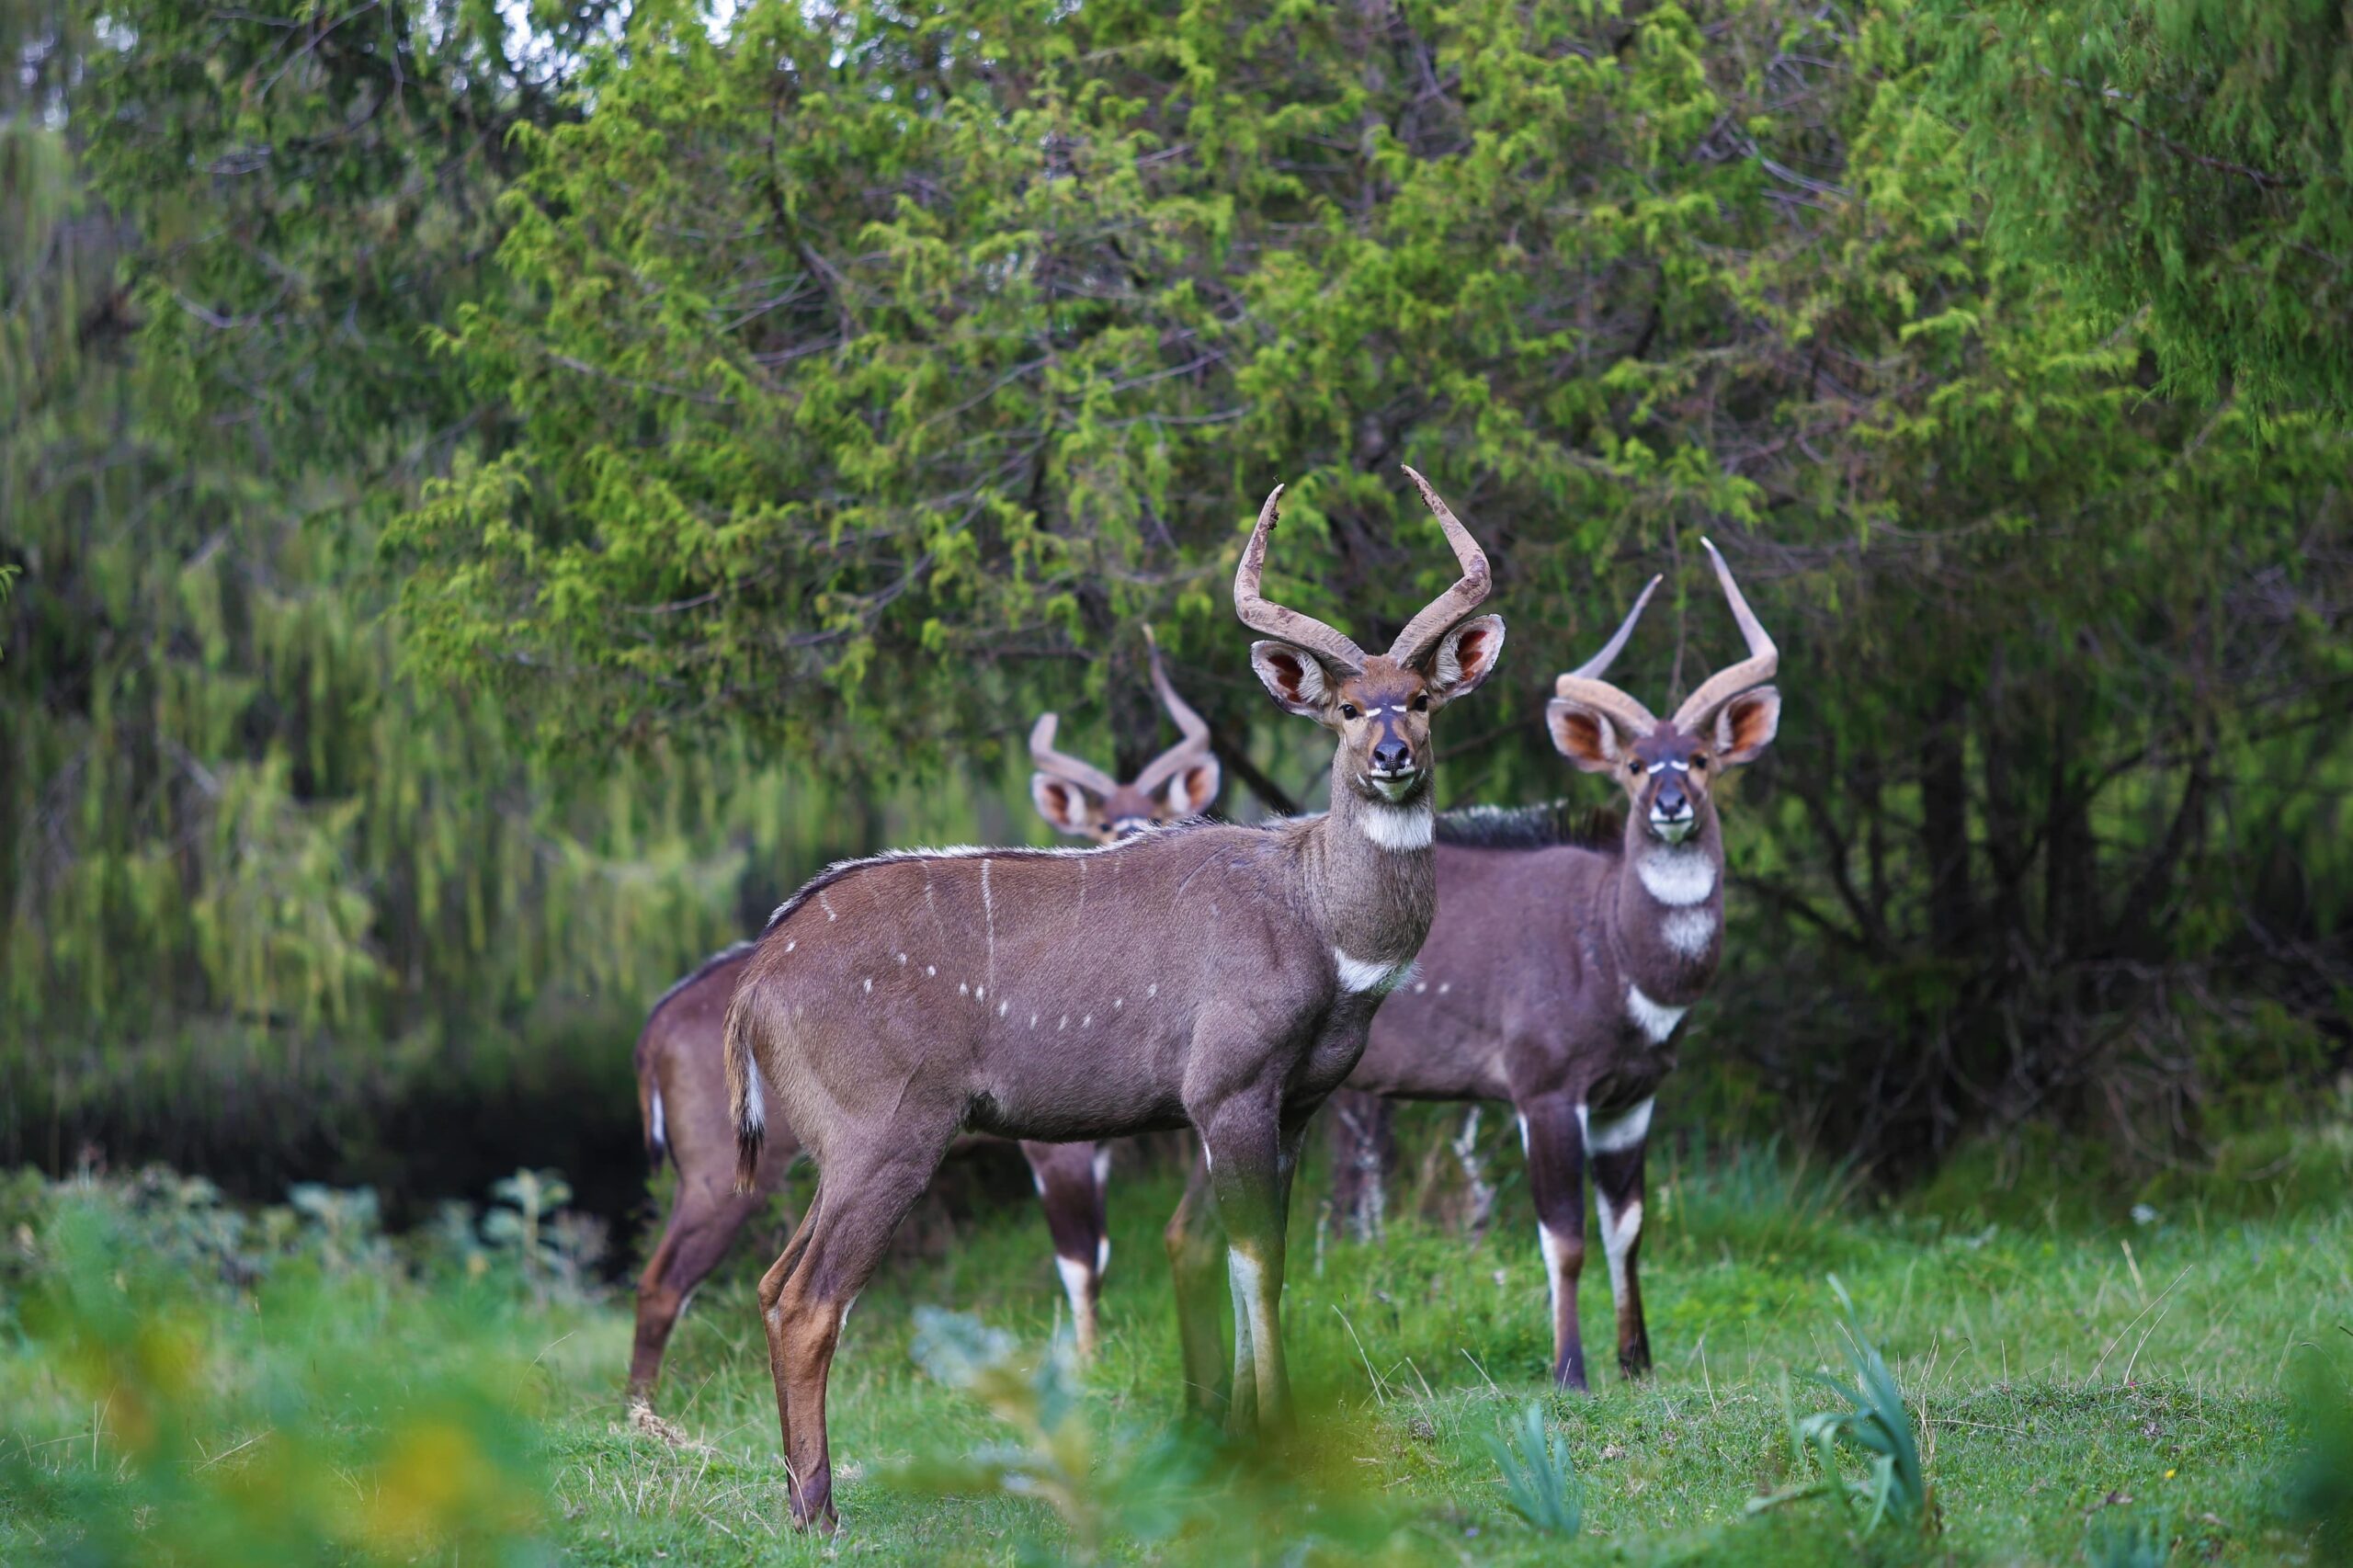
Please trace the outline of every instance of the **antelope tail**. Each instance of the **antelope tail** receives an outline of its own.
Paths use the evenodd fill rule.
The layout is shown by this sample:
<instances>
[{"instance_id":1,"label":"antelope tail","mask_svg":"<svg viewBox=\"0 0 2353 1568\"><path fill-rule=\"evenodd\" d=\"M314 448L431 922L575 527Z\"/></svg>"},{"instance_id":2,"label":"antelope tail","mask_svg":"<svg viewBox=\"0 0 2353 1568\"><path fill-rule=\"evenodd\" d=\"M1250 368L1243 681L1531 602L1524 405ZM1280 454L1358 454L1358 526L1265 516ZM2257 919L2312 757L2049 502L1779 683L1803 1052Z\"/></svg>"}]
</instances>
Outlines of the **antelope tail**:
<instances>
[{"instance_id":1,"label":"antelope tail","mask_svg":"<svg viewBox=\"0 0 2353 1568\"><path fill-rule=\"evenodd\" d=\"M641 1041L634 1059L642 1128L649 1163L657 1172L667 1154L665 1119L663 1098L651 1054Z\"/></svg>"},{"instance_id":2,"label":"antelope tail","mask_svg":"<svg viewBox=\"0 0 2353 1568\"><path fill-rule=\"evenodd\" d=\"M729 1006L724 1028L726 1071L733 1115L736 1130L737 1161L734 1187L736 1193L748 1196L756 1191L757 1168L766 1139L764 1095L750 1038L752 1026L749 1004L754 987L747 985L739 987Z\"/></svg>"}]
</instances>

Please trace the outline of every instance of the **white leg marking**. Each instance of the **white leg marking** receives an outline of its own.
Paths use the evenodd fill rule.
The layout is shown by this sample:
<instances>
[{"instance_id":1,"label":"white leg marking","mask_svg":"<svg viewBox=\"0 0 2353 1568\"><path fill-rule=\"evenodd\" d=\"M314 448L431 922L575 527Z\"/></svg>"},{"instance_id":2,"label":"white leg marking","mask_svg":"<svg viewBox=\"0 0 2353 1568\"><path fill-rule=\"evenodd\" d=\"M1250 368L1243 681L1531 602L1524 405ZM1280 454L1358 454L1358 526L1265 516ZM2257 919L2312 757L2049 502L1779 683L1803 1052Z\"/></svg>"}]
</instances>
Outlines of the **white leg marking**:
<instances>
[{"instance_id":1,"label":"white leg marking","mask_svg":"<svg viewBox=\"0 0 2353 1568\"><path fill-rule=\"evenodd\" d=\"M1100 1275L1108 1272L1108 1264L1110 1254L1110 1243L1108 1236L1098 1238L1097 1252L1097 1273Z\"/></svg>"},{"instance_id":2,"label":"white leg marking","mask_svg":"<svg viewBox=\"0 0 2353 1568\"><path fill-rule=\"evenodd\" d=\"M1098 1190L1107 1186L1111 1162L1111 1153L1108 1145L1098 1145L1093 1158L1093 1167L1094 1178Z\"/></svg>"},{"instance_id":3,"label":"white leg marking","mask_svg":"<svg viewBox=\"0 0 2353 1568\"><path fill-rule=\"evenodd\" d=\"M1705 901L1714 890L1717 873L1714 862L1705 850L1695 848L1656 850L1643 854L1636 860L1637 874L1647 891L1661 903L1686 907Z\"/></svg>"},{"instance_id":4,"label":"white leg marking","mask_svg":"<svg viewBox=\"0 0 2353 1568\"><path fill-rule=\"evenodd\" d=\"M850 1312L861 1292L854 1292L852 1296L844 1303L836 1327L837 1335L845 1329Z\"/></svg>"},{"instance_id":5,"label":"white leg marking","mask_svg":"<svg viewBox=\"0 0 2353 1568\"><path fill-rule=\"evenodd\" d=\"M1539 1221L1540 1246L1545 1265L1552 1313L1552 1322L1557 1324L1560 1318L1563 1290L1570 1288L1564 1275L1568 1238L1556 1233L1552 1228Z\"/></svg>"},{"instance_id":6,"label":"white leg marking","mask_svg":"<svg viewBox=\"0 0 2353 1568\"><path fill-rule=\"evenodd\" d=\"M1530 1141L1529 1125L1527 1118L1523 1113L1516 1117L1522 1144L1524 1157L1530 1153Z\"/></svg>"},{"instance_id":7,"label":"white leg marking","mask_svg":"<svg viewBox=\"0 0 2353 1568\"><path fill-rule=\"evenodd\" d=\"M1401 852L1420 850L1430 846L1434 832L1434 815L1427 801L1419 805L1404 807L1370 802L1363 805L1356 818L1363 833L1373 843L1385 849Z\"/></svg>"},{"instance_id":8,"label":"white leg marking","mask_svg":"<svg viewBox=\"0 0 2353 1568\"><path fill-rule=\"evenodd\" d=\"M1613 1301L1623 1299L1626 1281L1626 1258L1640 1233L1643 1221L1643 1204L1639 1197L1629 1202L1623 1211L1617 1211L1608 1198L1597 1190L1597 1207L1606 1254Z\"/></svg>"},{"instance_id":9,"label":"white leg marking","mask_svg":"<svg viewBox=\"0 0 2353 1568\"><path fill-rule=\"evenodd\" d=\"M1083 1316L1088 1311L1088 1294L1093 1274L1085 1260L1067 1257L1056 1255L1055 1263L1070 1303L1074 1319Z\"/></svg>"},{"instance_id":10,"label":"white leg marking","mask_svg":"<svg viewBox=\"0 0 2353 1568\"><path fill-rule=\"evenodd\" d=\"M1662 1043L1667 1040L1688 1009L1685 1006L1665 1005L1653 1001L1639 987L1630 983L1627 994L1628 1016L1655 1043Z\"/></svg>"},{"instance_id":11,"label":"white leg marking","mask_svg":"<svg viewBox=\"0 0 2353 1568\"><path fill-rule=\"evenodd\" d=\"M1586 1142L1588 1148L1595 1153L1617 1153L1639 1145L1647 1138L1654 1100L1647 1098L1615 1117L1606 1119L1597 1125L1588 1124Z\"/></svg>"}]
</instances>

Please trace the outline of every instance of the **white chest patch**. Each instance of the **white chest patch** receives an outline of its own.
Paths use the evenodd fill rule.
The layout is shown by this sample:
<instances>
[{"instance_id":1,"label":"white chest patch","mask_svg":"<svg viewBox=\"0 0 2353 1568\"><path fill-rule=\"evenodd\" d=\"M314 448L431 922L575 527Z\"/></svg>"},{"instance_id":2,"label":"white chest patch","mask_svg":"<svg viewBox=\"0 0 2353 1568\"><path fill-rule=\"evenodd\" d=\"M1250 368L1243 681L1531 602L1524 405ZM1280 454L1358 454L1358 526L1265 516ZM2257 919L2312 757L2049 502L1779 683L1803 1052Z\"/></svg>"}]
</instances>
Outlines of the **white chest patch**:
<instances>
[{"instance_id":1,"label":"white chest patch","mask_svg":"<svg viewBox=\"0 0 2353 1568\"><path fill-rule=\"evenodd\" d=\"M1367 837L1380 846L1393 851L1412 851L1429 847L1434 836L1434 815L1427 803L1404 808L1379 803L1366 803L1354 818Z\"/></svg>"},{"instance_id":2,"label":"white chest patch","mask_svg":"<svg viewBox=\"0 0 2353 1568\"><path fill-rule=\"evenodd\" d=\"M1354 994L1373 992L1384 994L1405 982L1413 971L1413 960L1392 964L1357 959L1336 947L1333 951L1342 989Z\"/></svg>"},{"instance_id":3,"label":"white chest patch","mask_svg":"<svg viewBox=\"0 0 2353 1568\"><path fill-rule=\"evenodd\" d=\"M1630 983L1627 994L1627 1015L1655 1044L1667 1040L1688 1008L1660 1004L1648 997L1638 986Z\"/></svg>"},{"instance_id":4,"label":"white chest patch","mask_svg":"<svg viewBox=\"0 0 2353 1568\"><path fill-rule=\"evenodd\" d=\"M1718 922L1713 911L1706 908L1682 908L1667 914L1663 920L1661 929L1662 937L1669 948L1687 958L1698 959L1705 955L1714 939Z\"/></svg>"},{"instance_id":5,"label":"white chest patch","mask_svg":"<svg viewBox=\"0 0 2353 1568\"><path fill-rule=\"evenodd\" d=\"M1701 850L1657 850L1639 857L1635 869L1646 891L1660 903L1676 907L1702 903L1714 891L1717 872L1712 859Z\"/></svg>"}]
</instances>

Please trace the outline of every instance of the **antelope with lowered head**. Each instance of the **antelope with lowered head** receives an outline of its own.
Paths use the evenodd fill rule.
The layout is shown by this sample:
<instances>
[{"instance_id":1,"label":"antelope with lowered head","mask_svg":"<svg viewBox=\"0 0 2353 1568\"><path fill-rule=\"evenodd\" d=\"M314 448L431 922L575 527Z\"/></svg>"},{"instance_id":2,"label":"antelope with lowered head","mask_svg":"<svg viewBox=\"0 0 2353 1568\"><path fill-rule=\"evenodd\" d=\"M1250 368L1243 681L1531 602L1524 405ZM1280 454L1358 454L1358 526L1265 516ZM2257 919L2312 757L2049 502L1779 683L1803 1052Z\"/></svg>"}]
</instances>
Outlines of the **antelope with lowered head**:
<instances>
[{"instance_id":1,"label":"antelope with lowered head","mask_svg":"<svg viewBox=\"0 0 2353 1568\"><path fill-rule=\"evenodd\" d=\"M734 1126L727 1101L723 1032L724 1012L756 944L746 940L717 953L669 989L654 1005L636 1043L634 1059L647 1150L655 1164L668 1157L678 1176L665 1231L638 1281L635 1339L628 1384L631 1401L650 1399L676 1320L699 1284L721 1261L745 1223L776 1192L801 1147L788 1128L772 1125L749 1192L734 1191ZM1150 654L1153 683L1183 737L1126 783L1052 749L1056 715L1041 715L1030 736L1033 801L1054 828L1111 843L1158 824L1197 815L1216 797L1221 778L1205 721L1174 691L1154 642ZM1103 1199L1109 1152L1094 1143L1021 1143L1037 1186L1082 1357L1092 1357L1097 1343L1101 1286L1109 1256Z\"/></svg>"},{"instance_id":2,"label":"antelope with lowered head","mask_svg":"<svg viewBox=\"0 0 2353 1568\"><path fill-rule=\"evenodd\" d=\"M1449 812L1437 821L1439 910L1414 978L1382 1007L1341 1100L1363 1094L1415 1100L1509 1100L1518 1113L1552 1299L1555 1382L1580 1391L1587 1385L1575 1301L1586 1245L1584 1174L1589 1161L1616 1317L1620 1369L1630 1379L1648 1371L1650 1354L1637 1278L1646 1143L1654 1091L1675 1062L1674 1032L1711 981L1721 955L1724 854L1711 785L1725 770L1753 761L1775 737L1781 701L1771 681L1779 655L1712 543L1703 542L1747 648L1746 658L1708 677L1665 722L1603 678L1659 582L1654 577L1598 654L1559 678L1546 717L1553 744L1578 769L1616 778L1631 807L1622 824L1572 826L1558 807Z\"/></svg>"},{"instance_id":3,"label":"antelope with lowered head","mask_svg":"<svg viewBox=\"0 0 2353 1568\"><path fill-rule=\"evenodd\" d=\"M920 851L838 865L802 887L771 919L728 1013L727 1058L743 1178L756 1175L769 1112L764 1084L817 1162L819 1188L797 1233L759 1286L797 1525L835 1522L825 1414L826 1380L845 1313L959 1131L1067 1142L1192 1126L1202 1140L1227 1234L1236 1335L1232 1425L1283 1424L1290 1413L1279 1322L1288 1192L1307 1118L1355 1065L1379 999L1409 970L1433 915L1430 716L1491 674L1504 641L1500 619L1476 612L1490 585L1484 553L1417 473L1413 475L1460 563L1459 581L1413 618L1384 655L1370 655L1331 627L1263 598L1258 588L1281 491L1269 494L1236 571L1234 602L1244 624L1267 634L1251 649L1254 668L1279 705L1336 732L1329 812L1262 828L1189 822L1086 851Z\"/></svg>"}]
</instances>

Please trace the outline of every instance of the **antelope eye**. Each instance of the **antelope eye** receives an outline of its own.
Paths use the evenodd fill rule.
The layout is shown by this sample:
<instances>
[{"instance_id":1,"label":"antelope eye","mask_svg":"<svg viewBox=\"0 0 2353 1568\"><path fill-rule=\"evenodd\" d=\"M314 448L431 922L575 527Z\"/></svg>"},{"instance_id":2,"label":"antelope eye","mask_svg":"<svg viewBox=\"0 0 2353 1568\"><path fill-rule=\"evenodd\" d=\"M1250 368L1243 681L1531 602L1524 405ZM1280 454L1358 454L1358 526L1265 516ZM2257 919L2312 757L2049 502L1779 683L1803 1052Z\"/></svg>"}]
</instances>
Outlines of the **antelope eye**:
<instances>
[{"instance_id":1,"label":"antelope eye","mask_svg":"<svg viewBox=\"0 0 2353 1568\"><path fill-rule=\"evenodd\" d=\"M1355 720L1360 716L1358 709L1353 704L1343 702L1340 706L1340 712L1344 719L1351 721Z\"/></svg>"},{"instance_id":2,"label":"antelope eye","mask_svg":"<svg viewBox=\"0 0 2353 1568\"><path fill-rule=\"evenodd\" d=\"M1409 704L1411 710L1417 712L1427 711L1429 705L1429 699L1427 693L1417 693L1412 699Z\"/></svg>"},{"instance_id":3,"label":"antelope eye","mask_svg":"<svg viewBox=\"0 0 2353 1568\"><path fill-rule=\"evenodd\" d=\"M1626 769L1631 774L1637 774L1641 772L1642 766L1638 759L1629 759L1626 765Z\"/></svg>"},{"instance_id":4,"label":"antelope eye","mask_svg":"<svg viewBox=\"0 0 2353 1568\"><path fill-rule=\"evenodd\" d=\"M1709 764L1709 759L1705 754L1697 754L1691 758L1689 766L1691 770L1696 771L1705 770Z\"/></svg>"}]
</instances>

